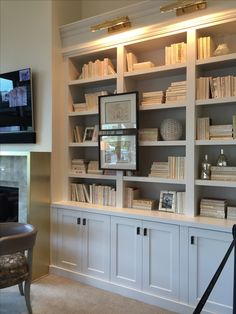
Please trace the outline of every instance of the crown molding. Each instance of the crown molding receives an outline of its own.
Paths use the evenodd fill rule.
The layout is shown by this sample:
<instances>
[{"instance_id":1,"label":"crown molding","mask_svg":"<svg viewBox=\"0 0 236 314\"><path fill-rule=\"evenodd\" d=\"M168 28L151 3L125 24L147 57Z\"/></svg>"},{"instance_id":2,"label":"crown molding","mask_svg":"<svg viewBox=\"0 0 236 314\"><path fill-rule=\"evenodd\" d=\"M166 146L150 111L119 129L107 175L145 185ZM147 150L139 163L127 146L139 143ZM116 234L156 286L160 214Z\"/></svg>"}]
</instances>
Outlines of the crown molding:
<instances>
[{"instance_id":1,"label":"crown molding","mask_svg":"<svg viewBox=\"0 0 236 314\"><path fill-rule=\"evenodd\" d=\"M72 57L79 54L90 53L104 49L112 48L120 44L129 44L147 39L155 38L163 36L167 34L171 35L188 29L190 27L189 20L191 20L191 27L196 29L230 21L236 20L236 9L233 1L220 1L208 0L208 8L202 11L200 16L198 12L176 17L174 12L161 13L159 8L164 0L148 0L130 6L109 12L60 27L61 38L62 42L62 53L64 57ZM90 32L90 26L94 24L103 22L109 19L115 18L125 13L130 18L132 25L132 29L123 33L123 36L115 35L110 35L104 30L94 33Z\"/></svg>"}]
</instances>

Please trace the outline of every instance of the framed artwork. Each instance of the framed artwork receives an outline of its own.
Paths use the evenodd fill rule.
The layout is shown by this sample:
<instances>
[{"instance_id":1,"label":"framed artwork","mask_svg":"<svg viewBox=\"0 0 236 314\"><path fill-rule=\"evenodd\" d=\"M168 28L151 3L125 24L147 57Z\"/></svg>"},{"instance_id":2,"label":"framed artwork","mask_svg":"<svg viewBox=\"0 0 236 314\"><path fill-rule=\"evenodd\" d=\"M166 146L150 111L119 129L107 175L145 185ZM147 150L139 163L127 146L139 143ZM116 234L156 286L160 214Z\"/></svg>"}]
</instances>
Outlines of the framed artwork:
<instances>
[{"instance_id":1,"label":"framed artwork","mask_svg":"<svg viewBox=\"0 0 236 314\"><path fill-rule=\"evenodd\" d=\"M92 141L94 132L94 127L86 127L84 132L83 141L84 142Z\"/></svg>"},{"instance_id":2,"label":"framed artwork","mask_svg":"<svg viewBox=\"0 0 236 314\"><path fill-rule=\"evenodd\" d=\"M99 125L101 130L109 130L132 129L137 129L138 96L138 92L132 92L128 93L122 93L118 94L110 95L99 96L99 113L100 121Z\"/></svg>"},{"instance_id":3,"label":"framed artwork","mask_svg":"<svg viewBox=\"0 0 236 314\"><path fill-rule=\"evenodd\" d=\"M176 206L176 191L160 191L160 195L159 210L174 212L175 212Z\"/></svg>"},{"instance_id":4,"label":"framed artwork","mask_svg":"<svg viewBox=\"0 0 236 314\"><path fill-rule=\"evenodd\" d=\"M99 135L99 163L100 169L105 169L126 170L137 170L137 139L136 135Z\"/></svg>"}]
</instances>

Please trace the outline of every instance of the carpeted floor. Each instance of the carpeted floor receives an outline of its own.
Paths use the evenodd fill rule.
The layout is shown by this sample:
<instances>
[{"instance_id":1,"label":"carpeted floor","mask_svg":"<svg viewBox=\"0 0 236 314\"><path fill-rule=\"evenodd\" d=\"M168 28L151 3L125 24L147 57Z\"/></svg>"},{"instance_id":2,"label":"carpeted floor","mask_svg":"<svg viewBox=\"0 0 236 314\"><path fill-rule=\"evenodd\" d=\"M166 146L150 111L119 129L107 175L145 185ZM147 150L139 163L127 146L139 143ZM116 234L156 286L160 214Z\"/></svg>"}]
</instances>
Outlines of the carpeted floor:
<instances>
[{"instance_id":1,"label":"carpeted floor","mask_svg":"<svg viewBox=\"0 0 236 314\"><path fill-rule=\"evenodd\" d=\"M166 311L144 303L99 289L73 281L52 275L48 275L33 283L31 287L31 299L33 314L173 314L173 312ZM20 296L17 286L0 290L0 314L27 314L24 298Z\"/></svg>"}]
</instances>

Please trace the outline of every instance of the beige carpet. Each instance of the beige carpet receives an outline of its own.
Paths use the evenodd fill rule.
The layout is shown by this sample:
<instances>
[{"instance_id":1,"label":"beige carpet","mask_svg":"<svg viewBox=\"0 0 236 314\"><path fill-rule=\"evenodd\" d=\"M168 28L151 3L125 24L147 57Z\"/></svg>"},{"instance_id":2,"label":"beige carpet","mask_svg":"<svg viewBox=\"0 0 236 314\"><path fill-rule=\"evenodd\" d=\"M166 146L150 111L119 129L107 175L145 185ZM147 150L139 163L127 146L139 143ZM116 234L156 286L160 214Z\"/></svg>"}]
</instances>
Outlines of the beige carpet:
<instances>
[{"instance_id":1,"label":"beige carpet","mask_svg":"<svg viewBox=\"0 0 236 314\"><path fill-rule=\"evenodd\" d=\"M127 298L99 289L73 281L52 275L49 275L33 283L31 287L31 301L33 310L33 314L170 314L173 312L166 311L150 305ZM24 298L20 296L17 286L0 290L0 314L27 314Z\"/></svg>"}]
</instances>

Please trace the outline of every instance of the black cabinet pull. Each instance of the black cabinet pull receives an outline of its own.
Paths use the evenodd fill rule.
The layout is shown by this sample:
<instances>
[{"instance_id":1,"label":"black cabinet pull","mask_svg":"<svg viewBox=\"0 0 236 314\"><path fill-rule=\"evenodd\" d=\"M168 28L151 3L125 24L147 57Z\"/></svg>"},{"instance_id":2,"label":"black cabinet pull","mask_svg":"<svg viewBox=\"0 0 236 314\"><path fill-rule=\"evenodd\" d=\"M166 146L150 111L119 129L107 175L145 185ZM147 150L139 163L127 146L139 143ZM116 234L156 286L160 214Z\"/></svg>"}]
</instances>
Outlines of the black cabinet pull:
<instances>
[{"instance_id":1,"label":"black cabinet pull","mask_svg":"<svg viewBox=\"0 0 236 314\"><path fill-rule=\"evenodd\" d=\"M136 229L137 235L140 235L140 227L137 227L137 231Z\"/></svg>"},{"instance_id":2,"label":"black cabinet pull","mask_svg":"<svg viewBox=\"0 0 236 314\"><path fill-rule=\"evenodd\" d=\"M77 223L79 226L81 222L81 218L77 218Z\"/></svg>"},{"instance_id":3,"label":"black cabinet pull","mask_svg":"<svg viewBox=\"0 0 236 314\"><path fill-rule=\"evenodd\" d=\"M191 236L191 245L195 244L194 243L194 236Z\"/></svg>"},{"instance_id":4,"label":"black cabinet pull","mask_svg":"<svg viewBox=\"0 0 236 314\"><path fill-rule=\"evenodd\" d=\"M144 236L147 236L147 228L144 228L144 233L143 231Z\"/></svg>"},{"instance_id":5,"label":"black cabinet pull","mask_svg":"<svg viewBox=\"0 0 236 314\"><path fill-rule=\"evenodd\" d=\"M86 224L86 220L87 219L83 218L83 223L84 227Z\"/></svg>"}]
</instances>

